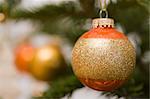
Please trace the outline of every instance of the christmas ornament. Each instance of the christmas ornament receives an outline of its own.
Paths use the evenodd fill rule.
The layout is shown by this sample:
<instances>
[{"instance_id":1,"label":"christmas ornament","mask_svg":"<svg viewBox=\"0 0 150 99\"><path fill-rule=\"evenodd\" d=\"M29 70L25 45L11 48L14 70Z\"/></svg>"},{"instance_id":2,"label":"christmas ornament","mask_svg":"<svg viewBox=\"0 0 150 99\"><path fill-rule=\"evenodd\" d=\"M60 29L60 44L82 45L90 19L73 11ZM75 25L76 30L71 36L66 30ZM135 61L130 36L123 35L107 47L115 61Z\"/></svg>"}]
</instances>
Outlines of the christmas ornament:
<instances>
[{"instance_id":1,"label":"christmas ornament","mask_svg":"<svg viewBox=\"0 0 150 99\"><path fill-rule=\"evenodd\" d=\"M129 77L133 71L134 70L135 62L135 57L136 57L134 48L126 36L122 33L121 33L114 28L114 20L109 18L96 18L98 19L94 19L92 25L93 25L93 29L92 29L81 36L74 46L72 53L72 59L73 69L75 74L83 84L93 89L103 91L111 91L121 86ZM107 13L106 10L102 10L101 13L104 11L107 17Z\"/></svg>"},{"instance_id":2,"label":"christmas ornament","mask_svg":"<svg viewBox=\"0 0 150 99\"><path fill-rule=\"evenodd\" d=\"M4 20L5 19L5 15L2 13L0 13L0 22Z\"/></svg>"},{"instance_id":3,"label":"christmas ornament","mask_svg":"<svg viewBox=\"0 0 150 99\"><path fill-rule=\"evenodd\" d=\"M65 66L65 62L62 55L60 50L58 46L52 44L50 45L43 46L37 49L34 56L33 61L32 59L30 70L32 75L36 78L40 80L47 81L51 80L64 71L65 67L64 64Z\"/></svg>"},{"instance_id":4,"label":"christmas ornament","mask_svg":"<svg viewBox=\"0 0 150 99\"><path fill-rule=\"evenodd\" d=\"M32 60L34 52L34 47L33 49L32 45L28 44L23 44L21 45L16 48L15 55L15 63L18 70L22 72L29 72L29 67L30 63Z\"/></svg>"}]
</instances>

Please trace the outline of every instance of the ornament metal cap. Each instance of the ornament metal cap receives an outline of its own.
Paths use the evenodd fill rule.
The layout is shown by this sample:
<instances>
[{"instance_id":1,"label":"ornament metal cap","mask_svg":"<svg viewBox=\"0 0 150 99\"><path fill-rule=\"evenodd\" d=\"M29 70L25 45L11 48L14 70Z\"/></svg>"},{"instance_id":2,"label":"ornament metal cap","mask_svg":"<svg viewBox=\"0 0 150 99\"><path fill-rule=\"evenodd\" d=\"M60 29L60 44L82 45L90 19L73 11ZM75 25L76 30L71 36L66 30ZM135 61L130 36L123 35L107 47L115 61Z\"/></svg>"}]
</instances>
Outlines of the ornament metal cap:
<instances>
[{"instance_id":1,"label":"ornament metal cap","mask_svg":"<svg viewBox=\"0 0 150 99\"><path fill-rule=\"evenodd\" d=\"M92 24L93 29L94 28L101 27L114 27L114 20L110 18L96 18L98 19L93 19Z\"/></svg>"}]
</instances>

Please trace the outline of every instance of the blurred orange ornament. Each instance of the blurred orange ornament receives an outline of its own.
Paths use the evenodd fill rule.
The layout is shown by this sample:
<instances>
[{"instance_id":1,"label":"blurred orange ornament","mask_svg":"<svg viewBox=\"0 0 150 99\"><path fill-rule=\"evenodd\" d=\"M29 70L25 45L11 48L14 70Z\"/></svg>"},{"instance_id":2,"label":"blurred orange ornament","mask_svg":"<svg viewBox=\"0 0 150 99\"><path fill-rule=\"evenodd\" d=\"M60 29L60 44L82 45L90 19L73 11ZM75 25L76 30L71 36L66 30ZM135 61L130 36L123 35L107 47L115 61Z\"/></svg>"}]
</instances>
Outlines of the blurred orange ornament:
<instances>
[{"instance_id":1,"label":"blurred orange ornament","mask_svg":"<svg viewBox=\"0 0 150 99\"><path fill-rule=\"evenodd\" d=\"M73 69L75 73L81 82L85 85L96 90L105 91L111 91L121 86L129 77L132 73L134 69L136 57L134 48L128 39L124 34L117 31L114 27L114 22L112 19L104 18L100 18L98 19L94 19L93 22L93 29L86 33L82 35L75 45L73 49L72 55L72 59Z\"/></svg>"},{"instance_id":2,"label":"blurred orange ornament","mask_svg":"<svg viewBox=\"0 0 150 99\"><path fill-rule=\"evenodd\" d=\"M18 46L15 51L15 63L18 70L22 72L29 72L29 67L30 63L32 60L34 53L34 49L32 45L28 44L23 44L19 46Z\"/></svg>"},{"instance_id":3,"label":"blurred orange ornament","mask_svg":"<svg viewBox=\"0 0 150 99\"><path fill-rule=\"evenodd\" d=\"M65 62L62 54L61 53L61 52L58 46L54 45L50 44L52 45L48 45L38 48L35 53L34 57L31 63L31 68L30 66L31 73L34 77L40 80L47 81L51 80L55 77L56 77L57 74L62 72L64 69Z\"/></svg>"}]
</instances>

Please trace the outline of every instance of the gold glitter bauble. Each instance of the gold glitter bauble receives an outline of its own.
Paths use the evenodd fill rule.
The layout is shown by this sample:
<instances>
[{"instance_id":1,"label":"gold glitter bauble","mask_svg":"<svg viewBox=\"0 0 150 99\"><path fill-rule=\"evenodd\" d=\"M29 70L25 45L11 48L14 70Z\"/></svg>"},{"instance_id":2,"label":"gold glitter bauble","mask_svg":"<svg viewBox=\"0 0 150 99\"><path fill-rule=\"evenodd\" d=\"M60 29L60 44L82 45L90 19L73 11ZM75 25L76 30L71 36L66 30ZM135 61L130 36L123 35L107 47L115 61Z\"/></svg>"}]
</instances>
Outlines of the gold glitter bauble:
<instances>
[{"instance_id":1,"label":"gold glitter bauble","mask_svg":"<svg viewBox=\"0 0 150 99\"><path fill-rule=\"evenodd\" d=\"M129 77L132 73L134 69L136 56L135 54L135 50L131 43L123 33L118 32L115 28L110 27L104 26L106 27L98 27L94 28L80 37L80 38L75 45L73 49L72 55L72 59L73 69L75 74L83 84L87 86L96 90L107 91L111 91L117 88L123 84Z\"/></svg>"},{"instance_id":2,"label":"gold glitter bauble","mask_svg":"<svg viewBox=\"0 0 150 99\"><path fill-rule=\"evenodd\" d=\"M51 45L48 45L38 48L37 49L34 56L33 61L31 63L30 70L32 75L36 78L40 80L47 81L54 79L57 76L55 75L59 75L62 71L63 72L65 68L64 64L65 66L65 62L60 50L58 47L59 46Z\"/></svg>"}]
</instances>

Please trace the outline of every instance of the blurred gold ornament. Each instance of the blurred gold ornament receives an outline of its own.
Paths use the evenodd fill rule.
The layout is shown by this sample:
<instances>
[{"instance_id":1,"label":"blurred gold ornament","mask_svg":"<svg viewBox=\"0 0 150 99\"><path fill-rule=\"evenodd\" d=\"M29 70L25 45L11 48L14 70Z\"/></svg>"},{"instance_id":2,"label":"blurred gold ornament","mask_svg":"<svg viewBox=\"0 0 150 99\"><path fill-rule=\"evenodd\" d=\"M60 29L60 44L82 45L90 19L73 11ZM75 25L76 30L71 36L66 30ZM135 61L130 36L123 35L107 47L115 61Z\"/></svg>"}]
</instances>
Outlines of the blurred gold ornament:
<instances>
[{"instance_id":1,"label":"blurred gold ornament","mask_svg":"<svg viewBox=\"0 0 150 99\"><path fill-rule=\"evenodd\" d=\"M63 70L64 72L65 65L64 67L65 63L62 53L61 55L61 52L58 46L54 45L50 44L52 45L48 45L38 48L37 49L35 53L34 57L31 63L31 67L30 70L32 75L36 78L40 80L48 81L51 80L56 77L56 75L62 72Z\"/></svg>"},{"instance_id":2,"label":"blurred gold ornament","mask_svg":"<svg viewBox=\"0 0 150 99\"><path fill-rule=\"evenodd\" d=\"M5 15L2 13L0 13L0 22L4 20L5 19Z\"/></svg>"},{"instance_id":3,"label":"blurred gold ornament","mask_svg":"<svg viewBox=\"0 0 150 99\"><path fill-rule=\"evenodd\" d=\"M75 45L74 49L73 47L72 58L73 70L81 82L85 85L96 90L107 91L111 91L121 86L129 77L132 73L134 69L136 57L134 48L130 42L124 34L119 32L114 28L114 24L112 19L102 18L98 19L93 20L93 29L86 33L82 35Z\"/></svg>"}]
</instances>

